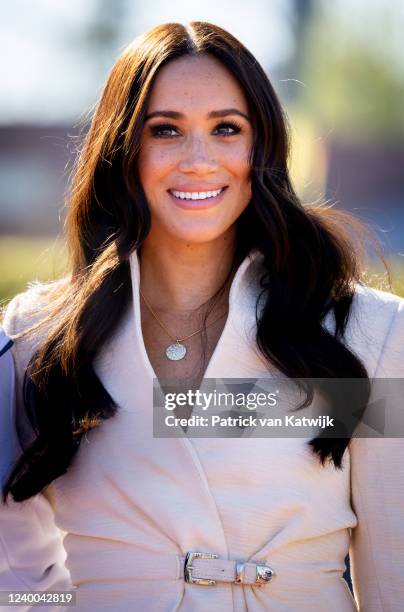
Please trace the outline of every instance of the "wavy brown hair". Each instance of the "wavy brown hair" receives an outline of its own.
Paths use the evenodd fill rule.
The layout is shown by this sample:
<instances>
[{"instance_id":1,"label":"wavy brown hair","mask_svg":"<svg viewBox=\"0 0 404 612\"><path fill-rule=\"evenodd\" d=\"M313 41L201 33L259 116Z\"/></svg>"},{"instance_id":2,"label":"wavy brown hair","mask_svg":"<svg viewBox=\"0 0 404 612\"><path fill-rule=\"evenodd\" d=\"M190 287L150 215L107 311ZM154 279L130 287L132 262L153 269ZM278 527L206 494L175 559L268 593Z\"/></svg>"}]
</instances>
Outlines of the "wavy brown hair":
<instances>
[{"instance_id":1,"label":"wavy brown hair","mask_svg":"<svg viewBox=\"0 0 404 612\"><path fill-rule=\"evenodd\" d=\"M287 168L289 144L286 118L276 94L262 67L248 50L229 33L210 23L192 22L187 26L171 22L155 27L134 41L117 60L109 76L75 167L66 223L70 274L48 288L48 313L38 326L47 325L44 340L29 362L24 383L25 408L36 435L15 464L3 489L3 500L10 494L15 501L22 501L37 493L68 469L85 432L113 416L118 408L97 377L92 366L94 357L113 332L131 301L129 255L140 248L150 229L151 221L149 208L137 171L140 136L154 79L165 63L187 55L210 54L222 62L241 85L248 103L254 134L251 161L252 199L237 222L234 270L254 246L264 255L265 272L262 278L259 301L264 300L264 307L257 321L257 345L269 363L291 378L368 378L364 366L345 344L343 338L350 311L355 283L360 281L361 271L347 227L353 228L353 219L347 214L322 206L303 207L292 186ZM320 461L331 460L339 468L350 437L330 438L319 437L309 442ZM335 330L329 332L322 323L329 312L334 316ZM35 325L29 333L38 333Z\"/></svg>"}]
</instances>

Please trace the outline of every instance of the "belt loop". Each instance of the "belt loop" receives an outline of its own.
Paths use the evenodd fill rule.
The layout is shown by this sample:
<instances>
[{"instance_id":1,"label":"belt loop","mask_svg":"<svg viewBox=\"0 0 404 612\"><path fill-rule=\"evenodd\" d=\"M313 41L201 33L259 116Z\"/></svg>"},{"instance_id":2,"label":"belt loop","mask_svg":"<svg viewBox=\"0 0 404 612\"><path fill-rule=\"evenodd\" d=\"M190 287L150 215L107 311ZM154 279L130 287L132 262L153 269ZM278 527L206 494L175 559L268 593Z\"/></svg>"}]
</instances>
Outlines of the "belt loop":
<instances>
[{"instance_id":1,"label":"belt loop","mask_svg":"<svg viewBox=\"0 0 404 612\"><path fill-rule=\"evenodd\" d=\"M236 573L235 584L241 584L244 582L245 572L245 562L236 561Z\"/></svg>"}]
</instances>

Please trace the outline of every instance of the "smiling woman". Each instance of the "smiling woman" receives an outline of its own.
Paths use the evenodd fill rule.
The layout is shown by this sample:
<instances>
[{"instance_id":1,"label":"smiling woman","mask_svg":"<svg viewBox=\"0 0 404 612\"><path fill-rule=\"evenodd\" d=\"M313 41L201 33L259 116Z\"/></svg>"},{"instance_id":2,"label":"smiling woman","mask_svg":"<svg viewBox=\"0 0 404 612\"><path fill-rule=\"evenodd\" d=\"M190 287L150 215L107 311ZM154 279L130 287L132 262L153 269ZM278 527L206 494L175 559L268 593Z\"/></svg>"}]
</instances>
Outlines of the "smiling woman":
<instances>
[{"instance_id":1,"label":"smiling woman","mask_svg":"<svg viewBox=\"0 0 404 612\"><path fill-rule=\"evenodd\" d=\"M139 175L149 203L153 220L152 229L146 241L174 239L187 242L200 243L219 239L230 243L234 240L235 222L247 206L251 198L250 158L253 138L252 129L248 116L248 105L243 91L235 77L216 59L204 55L178 59L165 66L158 75L150 98L147 117L141 140L141 150L139 160ZM174 109L180 99L182 112L157 109ZM172 124L161 124L161 117L171 117ZM226 109L230 100L235 108Z\"/></svg>"},{"instance_id":2,"label":"smiling woman","mask_svg":"<svg viewBox=\"0 0 404 612\"><path fill-rule=\"evenodd\" d=\"M142 609L160 612L216 610L259 611L401 611L404 604L404 531L399 512L404 503L400 472L404 458L403 440L350 439L350 431L286 438L187 438L181 426L171 435L154 437L153 385L162 392L167 381L187 390L199 389L203 378L271 379L275 376L302 386L309 402L314 398L304 379L315 379L331 409L331 421L342 422L353 402L340 384L321 387L321 379L361 379L361 394L352 408L360 415L370 396L370 377L404 377L404 301L391 294L371 290L361 282L361 264L351 230L363 231L349 215L323 207L304 207L295 193L288 174L288 138L285 117L275 92L259 63L235 37L212 24L194 21L187 26L171 23L155 27L134 41L118 59L109 76L76 167L66 222L71 274L49 285L37 286L13 299L4 314L4 330L12 340L16 372L16 413L0 413L2 432L19 438L19 453L0 457L6 473L1 511L0 544L6 552L0 564L0 589L77 589L77 611ZM350 550L355 599L342 578ZM190 415L190 404L174 409L180 424Z\"/></svg>"},{"instance_id":3,"label":"smiling woman","mask_svg":"<svg viewBox=\"0 0 404 612\"><path fill-rule=\"evenodd\" d=\"M176 59L163 67L156 78L150 97L140 142L138 173L151 212L151 230L142 245L141 254L143 264L141 280L142 297L146 307L142 310L143 331L150 360L157 378L190 379L198 366L200 378L225 325L222 315L208 331L210 343L202 360L197 333L189 342L189 351L175 343L167 354L172 361L178 361L187 355L187 363L169 364L160 350L168 333L156 324L149 302L155 306L172 330L180 329L180 335L187 335L195 326L195 310L222 286L231 265L236 237L236 222L251 200L251 161L253 137L246 97L237 80L220 61L206 54ZM203 267L204 274L195 280L195 271ZM214 310L216 314L226 296L225 292L222 301L217 303ZM189 321L190 310L193 320Z\"/></svg>"}]
</instances>

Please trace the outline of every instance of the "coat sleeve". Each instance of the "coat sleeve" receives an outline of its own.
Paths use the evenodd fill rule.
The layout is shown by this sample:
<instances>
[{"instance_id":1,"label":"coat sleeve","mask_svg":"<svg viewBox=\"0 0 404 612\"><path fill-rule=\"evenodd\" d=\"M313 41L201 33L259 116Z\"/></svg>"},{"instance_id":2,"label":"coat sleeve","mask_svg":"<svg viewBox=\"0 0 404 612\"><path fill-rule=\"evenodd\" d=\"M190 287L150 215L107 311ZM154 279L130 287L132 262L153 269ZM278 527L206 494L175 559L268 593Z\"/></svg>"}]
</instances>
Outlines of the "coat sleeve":
<instances>
[{"instance_id":1,"label":"coat sleeve","mask_svg":"<svg viewBox=\"0 0 404 612\"><path fill-rule=\"evenodd\" d=\"M66 553L63 544L63 532L55 525L53 509L45 493L40 493L26 501L17 503L9 496L5 505L0 499L0 590L68 590L73 588L68 570L65 566ZM13 346L0 357L0 478L3 486L13 464L22 451L16 431L15 420L16 410L26 362L29 357L29 349L22 353L17 339ZM23 294L14 298L7 309L3 324L5 332L10 336L18 332L22 307L26 301Z\"/></svg>"},{"instance_id":2,"label":"coat sleeve","mask_svg":"<svg viewBox=\"0 0 404 612\"><path fill-rule=\"evenodd\" d=\"M350 445L351 469L351 486L352 506L359 522L352 532L350 554L352 579L354 592L360 612L403 612L404 603L404 437L394 438L352 438ZM397 300L396 307L384 339L379 362L374 372L374 378L393 378L404 379L404 300ZM400 411L400 422L404 422L404 403L399 406L394 406L394 410Z\"/></svg>"}]
</instances>

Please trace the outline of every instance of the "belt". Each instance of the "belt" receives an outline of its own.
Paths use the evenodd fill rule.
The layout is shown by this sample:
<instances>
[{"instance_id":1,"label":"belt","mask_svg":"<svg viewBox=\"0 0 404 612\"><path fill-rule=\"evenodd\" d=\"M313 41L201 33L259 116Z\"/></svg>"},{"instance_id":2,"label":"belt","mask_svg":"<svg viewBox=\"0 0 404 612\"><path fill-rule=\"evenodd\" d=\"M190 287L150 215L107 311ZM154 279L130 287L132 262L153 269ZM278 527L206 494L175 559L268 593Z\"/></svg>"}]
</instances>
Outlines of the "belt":
<instances>
[{"instance_id":1,"label":"belt","mask_svg":"<svg viewBox=\"0 0 404 612\"><path fill-rule=\"evenodd\" d=\"M205 585L212 586L217 582L231 583L243 585L261 586L270 582L275 575L275 571L267 565L266 561L246 562L239 560L235 561L221 558L216 553L194 551L185 553L171 554L155 552L134 552L131 547L118 548L116 543L111 544L106 542L104 551L105 563L99 563L100 553L96 538L86 538L86 555L81 555L81 546L70 546L66 563L69 570L74 584L80 585L87 582L111 580L132 580L151 581L164 580L168 581L177 580L183 580L191 585ZM120 563L115 563L116 555L119 555Z\"/></svg>"},{"instance_id":2,"label":"belt","mask_svg":"<svg viewBox=\"0 0 404 612\"><path fill-rule=\"evenodd\" d=\"M191 584L210 586L216 585L216 581L229 582L241 585L246 584L250 585L261 586L270 582L276 574L272 568L266 565L266 561L258 563L251 562L235 561L220 559L218 555L214 553L198 552L188 552L185 557L180 557L181 569L183 568L185 581Z\"/></svg>"}]
</instances>

